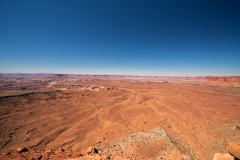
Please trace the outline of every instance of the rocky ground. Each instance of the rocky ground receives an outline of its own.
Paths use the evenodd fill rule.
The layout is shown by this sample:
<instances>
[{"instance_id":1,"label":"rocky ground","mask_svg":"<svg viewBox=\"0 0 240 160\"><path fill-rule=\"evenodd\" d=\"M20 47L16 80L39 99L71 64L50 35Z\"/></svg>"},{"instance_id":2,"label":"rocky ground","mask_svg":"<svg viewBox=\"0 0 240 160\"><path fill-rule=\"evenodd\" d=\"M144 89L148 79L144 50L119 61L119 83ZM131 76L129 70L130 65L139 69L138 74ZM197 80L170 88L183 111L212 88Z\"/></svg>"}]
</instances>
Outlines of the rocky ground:
<instances>
[{"instance_id":1,"label":"rocky ground","mask_svg":"<svg viewBox=\"0 0 240 160\"><path fill-rule=\"evenodd\" d=\"M209 84L147 82L115 81L98 81L83 83L83 85L96 86L104 87L96 90L84 90L70 87L69 89L61 90L49 88L41 91L8 92L8 94L1 94L0 101L0 140L1 154L0 159L118 159L203 159L210 160L214 158L215 153L228 154L228 142L240 142L240 87L208 85Z\"/></svg>"}]
</instances>

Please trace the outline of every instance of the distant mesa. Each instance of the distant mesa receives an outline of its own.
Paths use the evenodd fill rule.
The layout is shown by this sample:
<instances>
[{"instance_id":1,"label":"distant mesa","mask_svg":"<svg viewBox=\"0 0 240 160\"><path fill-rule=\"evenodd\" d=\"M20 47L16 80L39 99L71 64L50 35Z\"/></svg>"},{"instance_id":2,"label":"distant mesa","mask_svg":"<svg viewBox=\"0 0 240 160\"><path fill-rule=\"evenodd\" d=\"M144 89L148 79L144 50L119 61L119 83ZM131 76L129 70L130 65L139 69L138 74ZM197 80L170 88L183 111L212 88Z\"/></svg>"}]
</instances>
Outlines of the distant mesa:
<instances>
[{"instance_id":1,"label":"distant mesa","mask_svg":"<svg viewBox=\"0 0 240 160\"><path fill-rule=\"evenodd\" d=\"M62 77L68 77L68 74L56 74L53 76L61 78Z\"/></svg>"},{"instance_id":2,"label":"distant mesa","mask_svg":"<svg viewBox=\"0 0 240 160\"><path fill-rule=\"evenodd\" d=\"M213 84L224 85L239 86L240 86L240 76L224 77L218 77L208 76L207 79L206 83L209 84Z\"/></svg>"}]
</instances>

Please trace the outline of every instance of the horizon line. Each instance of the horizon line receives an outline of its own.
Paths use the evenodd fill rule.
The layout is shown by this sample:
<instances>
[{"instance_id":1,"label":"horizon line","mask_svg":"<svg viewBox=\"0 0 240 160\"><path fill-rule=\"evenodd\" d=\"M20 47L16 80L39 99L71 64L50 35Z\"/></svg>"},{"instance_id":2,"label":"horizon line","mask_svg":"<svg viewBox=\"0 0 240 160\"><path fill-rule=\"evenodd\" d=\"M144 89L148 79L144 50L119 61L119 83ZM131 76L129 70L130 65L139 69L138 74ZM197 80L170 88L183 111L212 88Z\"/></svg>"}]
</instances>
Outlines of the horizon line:
<instances>
[{"instance_id":1,"label":"horizon line","mask_svg":"<svg viewBox=\"0 0 240 160\"><path fill-rule=\"evenodd\" d=\"M142 75L126 74L90 74L74 73L43 73L45 72L32 73L16 72L12 72L4 73L0 72L0 74L30 74L28 75L33 74L53 74L70 75L81 75L98 76L131 76L148 77L239 77L240 75L233 75L229 76L221 75L216 76L212 75L198 76L193 76L183 75L179 76L173 75Z\"/></svg>"}]
</instances>

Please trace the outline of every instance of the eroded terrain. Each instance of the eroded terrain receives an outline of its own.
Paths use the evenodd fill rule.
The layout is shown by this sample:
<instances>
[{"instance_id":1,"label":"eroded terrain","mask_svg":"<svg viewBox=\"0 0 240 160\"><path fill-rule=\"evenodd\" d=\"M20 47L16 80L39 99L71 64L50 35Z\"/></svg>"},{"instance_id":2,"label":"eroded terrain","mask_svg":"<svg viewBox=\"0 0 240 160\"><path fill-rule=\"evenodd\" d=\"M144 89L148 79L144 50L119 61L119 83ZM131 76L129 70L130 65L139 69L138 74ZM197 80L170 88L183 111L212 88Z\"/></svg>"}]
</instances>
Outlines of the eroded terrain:
<instances>
[{"instance_id":1,"label":"eroded terrain","mask_svg":"<svg viewBox=\"0 0 240 160\"><path fill-rule=\"evenodd\" d=\"M125 81L117 80L101 80L97 81L61 82L46 84L46 89L39 91L23 91L3 93L0 99L0 145L2 153L13 151L9 154L0 155L5 159L27 159L31 157L32 151L26 152L19 154L15 154L14 148L19 147L25 147L42 153L42 159L87 158L80 153L88 147L95 147L102 159L106 158L111 159L118 157L130 159L212 159L215 153L225 153L227 143L232 141L240 142L240 87L208 85L203 83L181 83ZM47 149L51 149L56 152L61 147L65 152L49 154L44 153ZM79 85L79 88L69 87L72 84Z\"/></svg>"}]
</instances>

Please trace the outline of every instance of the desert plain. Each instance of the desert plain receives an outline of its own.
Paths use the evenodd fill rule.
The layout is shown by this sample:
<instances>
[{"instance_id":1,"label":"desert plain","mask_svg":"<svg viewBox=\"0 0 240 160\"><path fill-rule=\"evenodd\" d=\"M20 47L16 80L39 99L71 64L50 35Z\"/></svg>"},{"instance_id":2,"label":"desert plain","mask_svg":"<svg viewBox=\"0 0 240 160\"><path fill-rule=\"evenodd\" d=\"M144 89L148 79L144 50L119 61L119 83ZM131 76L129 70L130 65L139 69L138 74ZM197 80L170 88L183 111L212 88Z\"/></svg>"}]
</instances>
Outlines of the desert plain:
<instances>
[{"instance_id":1,"label":"desert plain","mask_svg":"<svg viewBox=\"0 0 240 160\"><path fill-rule=\"evenodd\" d=\"M211 160L216 153L227 153L227 145L231 142L240 142L240 77L161 77L139 76L83 75L39 74L0 74L0 159L67 159L71 160L84 159L154 159L177 160L188 159Z\"/></svg>"}]
</instances>

